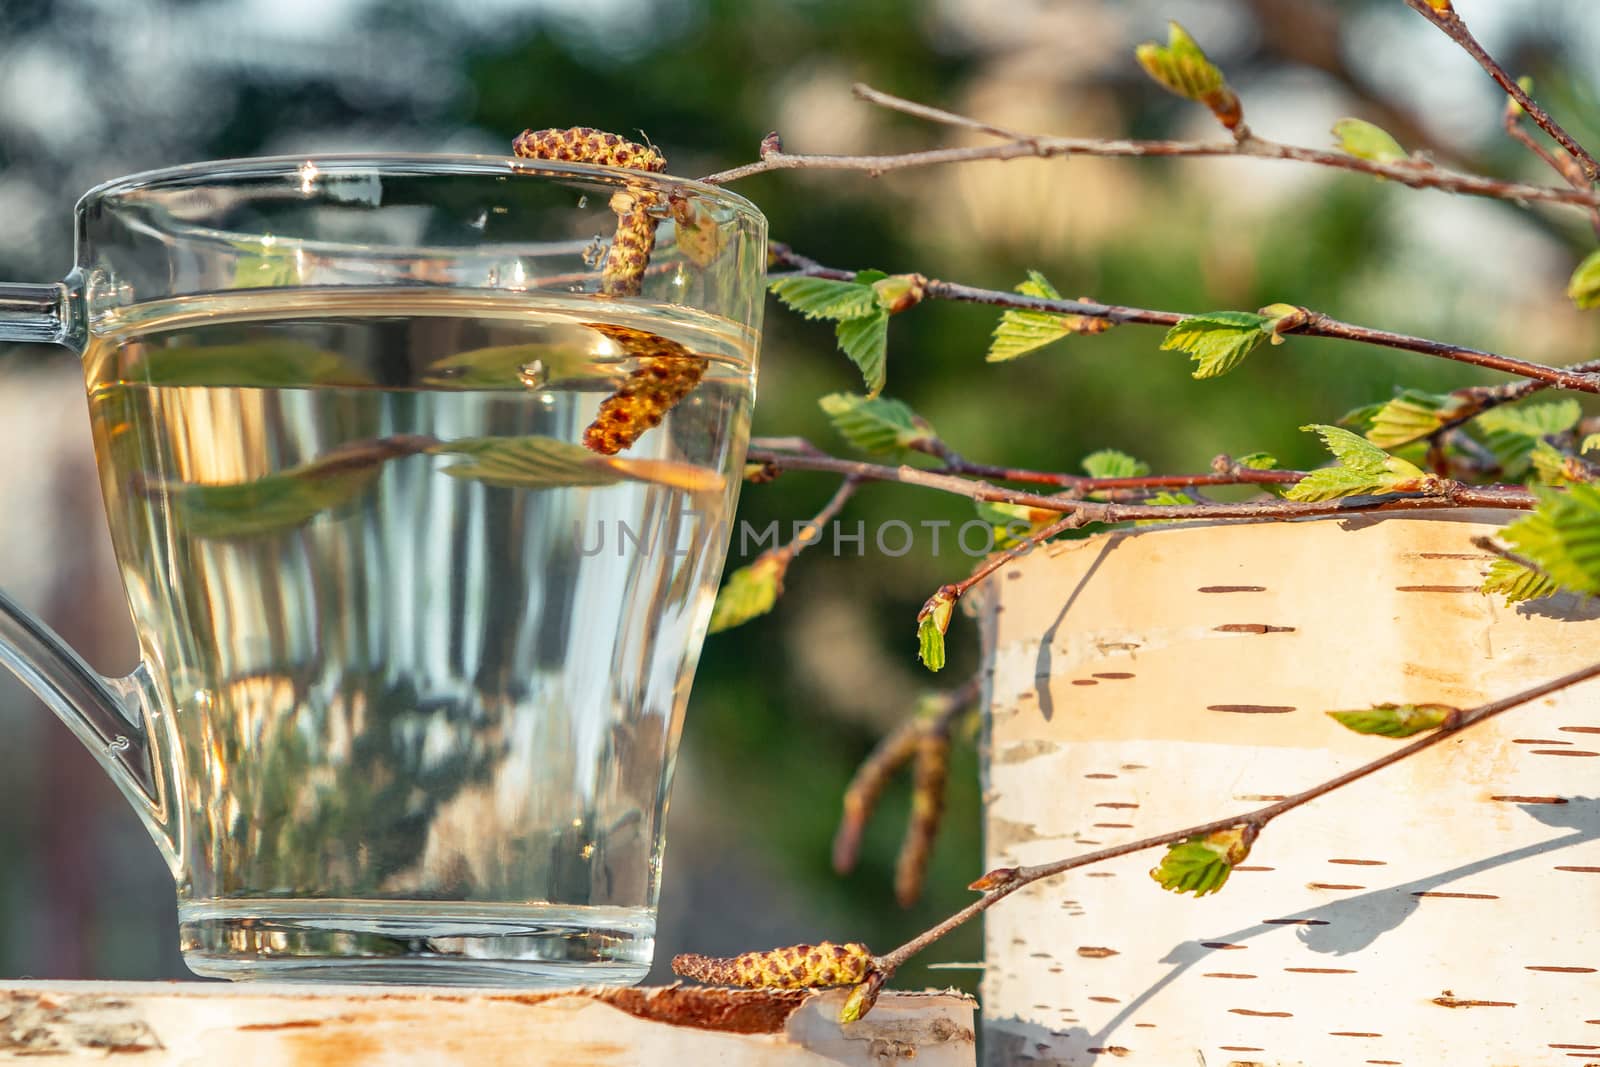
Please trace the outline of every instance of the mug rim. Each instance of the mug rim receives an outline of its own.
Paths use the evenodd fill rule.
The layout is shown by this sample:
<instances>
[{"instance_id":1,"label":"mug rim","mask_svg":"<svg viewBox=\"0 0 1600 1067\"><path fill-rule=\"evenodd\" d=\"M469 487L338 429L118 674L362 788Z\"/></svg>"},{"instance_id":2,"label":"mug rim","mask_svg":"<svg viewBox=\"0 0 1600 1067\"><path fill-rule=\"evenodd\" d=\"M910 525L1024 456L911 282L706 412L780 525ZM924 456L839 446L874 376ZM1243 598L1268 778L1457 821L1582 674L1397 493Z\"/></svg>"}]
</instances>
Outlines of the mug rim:
<instances>
[{"instance_id":1,"label":"mug rim","mask_svg":"<svg viewBox=\"0 0 1600 1067\"><path fill-rule=\"evenodd\" d=\"M653 186L665 192L682 191L719 203L764 223L765 216L751 200L722 186L667 174L581 163L484 154L359 152L293 154L208 160L137 172L107 180L87 190L78 201L77 210L146 191L234 181L277 174L304 176L304 168L312 168L312 176L371 174L417 177L507 177L515 175L571 178L619 186Z\"/></svg>"}]
</instances>

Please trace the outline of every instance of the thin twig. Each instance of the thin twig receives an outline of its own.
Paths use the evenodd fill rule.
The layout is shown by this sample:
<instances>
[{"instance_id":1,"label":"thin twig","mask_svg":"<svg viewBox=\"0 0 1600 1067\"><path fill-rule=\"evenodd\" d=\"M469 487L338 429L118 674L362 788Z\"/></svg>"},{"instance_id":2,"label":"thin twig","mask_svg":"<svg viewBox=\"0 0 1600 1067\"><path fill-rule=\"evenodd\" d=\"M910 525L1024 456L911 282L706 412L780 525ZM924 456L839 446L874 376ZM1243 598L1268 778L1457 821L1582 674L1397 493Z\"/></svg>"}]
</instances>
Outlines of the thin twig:
<instances>
[{"instance_id":1,"label":"thin twig","mask_svg":"<svg viewBox=\"0 0 1600 1067\"><path fill-rule=\"evenodd\" d=\"M1162 505L1083 500L1006 488L985 481L902 465L896 467L837 457L818 452L800 453L751 449L748 459L782 470L828 472L866 481L894 482L933 489L980 501L1017 504L1042 510L1080 516L1083 522L1173 521L1231 519L1291 519L1333 515L1456 507L1527 510L1537 503L1531 491L1519 486L1469 486L1445 480L1435 491L1345 498L1323 502L1301 502L1277 499L1231 503L1202 503L1190 505Z\"/></svg>"},{"instance_id":2,"label":"thin twig","mask_svg":"<svg viewBox=\"0 0 1600 1067\"><path fill-rule=\"evenodd\" d=\"M1460 345L1344 322L1308 308L1299 308L1299 323L1283 327L1281 333L1352 341L1441 358L1514 375L1571 391L1600 393L1600 374L1573 367L1556 367ZM922 296L997 307L1077 315L1122 324L1175 326L1186 317L1183 313L1079 300L1043 298L926 278ZM852 280L854 272L827 267L778 243L769 248L769 260L796 268L800 274Z\"/></svg>"},{"instance_id":3,"label":"thin twig","mask_svg":"<svg viewBox=\"0 0 1600 1067\"><path fill-rule=\"evenodd\" d=\"M1243 826L1258 831L1279 816L1438 744L1458 732L1511 709L1600 675L1599 662L1512 695L1459 713L1434 732L1353 769L1254 811L1207 821L1190 827L1047 863L992 872L983 879L994 885L975 901L890 952L874 958L872 969L888 978L911 957L1019 889L1054 875L1139 851L1175 843L1196 836Z\"/></svg>"},{"instance_id":4,"label":"thin twig","mask_svg":"<svg viewBox=\"0 0 1600 1067\"><path fill-rule=\"evenodd\" d=\"M1442 8L1427 0L1406 0L1408 5L1441 30L1473 58L1508 95L1519 104L1533 122L1548 134L1574 159L1580 163L1588 180L1592 182L1600 179L1600 163L1536 102L1480 44L1450 3L1446 0Z\"/></svg>"},{"instance_id":5,"label":"thin twig","mask_svg":"<svg viewBox=\"0 0 1600 1067\"><path fill-rule=\"evenodd\" d=\"M1571 156L1552 153L1535 139L1523 126L1522 119L1526 113L1516 101L1508 97L1502 116L1502 126L1508 136L1523 146L1575 188L1587 189L1591 186L1581 163ZM1600 237L1600 209L1594 209L1589 212L1591 227Z\"/></svg>"},{"instance_id":6,"label":"thin twig","mask_svg":"<svg viewBox=\"0 0 1600 1067\"><path fill-rule=\"evenodd\" d=\"M863 101L929 121L954 127L972 130L1006 140L1026 140L1028 135L973 118L905 99L876 89L864 83L857 82L852 87L853 96Z\"/></svg>"},{"instance_id":7,"label":"thin twig","mask_svg":"<svg viewBox=\"0 0 1600 1067\"><path fill-rule=\"evenodd\" d=\"M1125 158L1238 157L1299 162L1387 179L1407 186L1517 202L1542 202L1589 208L1600 207L1600 196L1588 190L1516 182L1449 170L1423 160L1388 163L1364 159L1340 152L1284 144L1251 135L1242 140L1198 141L1066 137L1027 134L989 145L949 147L908 152L866 155L791 154L770 139L763 143L760 160L709 175L700 180L713 184L725 184L775 170L806 169L853 170L876 176L894 170L971 161L1082 156ZM871 102L945 123L977 129L1000 137L1010 131L861 86L856 94Z\"/></svg>"},{"instance_id":8,"label":"thin twig","mask_svg":"<svg viewBox=\"0 0 1600 1067\"><path fill-rule=\"evenodd\" d=\"M810 519L802 527L790 541L763 554L769 559L776 559L785 567L806 547L821 540L821 529L836 517L860 486L861 478L848 474L829 501Z\"/></svg>"}]
</instances>

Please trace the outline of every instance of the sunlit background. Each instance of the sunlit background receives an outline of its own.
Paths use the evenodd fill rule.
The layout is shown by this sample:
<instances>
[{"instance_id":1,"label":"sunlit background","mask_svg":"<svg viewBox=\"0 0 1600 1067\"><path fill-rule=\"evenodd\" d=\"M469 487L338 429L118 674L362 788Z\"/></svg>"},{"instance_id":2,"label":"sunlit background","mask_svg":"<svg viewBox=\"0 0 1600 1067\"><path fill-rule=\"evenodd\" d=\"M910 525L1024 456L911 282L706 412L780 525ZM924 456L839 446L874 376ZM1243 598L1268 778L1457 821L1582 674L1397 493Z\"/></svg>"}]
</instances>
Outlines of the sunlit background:
<instances>
[{"instance_id":1,"label":"sunlit background","mask_svg":"<svg viewBox=\"0 0 1600 1067\"><path fill-rule=\"evenodd\" d=\"M369 149L501 152L524 126L587 124L650 137L685 176L746 162L772 128L797 152L889 151L960 142L953 133L853 101L854 80L1027 130L1081 135L1212 136L1205 110L1161 94L1132 63L1132 46L1180 18L1229 73L1254 128L1272 138L1323 147L1336 117L1364 116L1441 162L1542 181L1557 180L1499 131L1500 97L1479 69L1397 0L939 0L454 0L0 0L0 278L53 281L71 264L71 205L86 187L130 171L214 157ZM991 163L883 176L823 171L762 176L738 186L770 215L773 236L835 266L907 270L1004 289L1038 267L1069 294L1178 311L1300 302L1348 319L1562 363L1595 356L1596 329L1561 297L1566 272L1595 241L1581 214L1459 199L1276 162L1075 160ZM812 549L790 569L787 593L772 616L710 639L694 691L672 807L658 960L687 949L718 953L826 937L887 947L969 898L963 886L981 871L976 760L964 749L955 762L950 813L922 905L902 913L891 895L893 856L907 805L903 786L889 794L855 875L836 879L826 858L842 789L854 764L930 684L957 685L977 667L974 626L957 618L947 671L935 680L915 663L914 610L935 586L963 575L971 561L925 539L900 559L873 554L858 558ZM1414 357L1306 340L1264 351L1231 377L1203 384L1145 328L1125 327L998 367L981 360L993 312L931 304L895 320L889 384L971 459L1070 470L1095 447L1120 447L1167 471L1203 470L1215 453L1272 450L1293 465L1316 463L1316 447L1294 428L1387 395L1396 383L1436 389L1475 381L1468 371ZM139 824L75 739L9 679L0 701L0 976L181 977L171 881ZM64 350L0 345L0 584L112 674L132 666L135 644L110 557L78 371ZM1489 48L1522 74L1580 139L1600 143L1600 17L1591 0L1456 0ZM766 334L757 433L802 434L835 448L814 399L859 383L825 330L772 307ZM810 515L835 487L826 476L794 475L746 490L740 514L758 525ZM894 486L860 493L845 519L969 519L960 502ZM975 928L936 946L927 960L974 961L981 950ZM904 983L973 983L975 971L910 969Z\"/></svg>"}]
</instances>

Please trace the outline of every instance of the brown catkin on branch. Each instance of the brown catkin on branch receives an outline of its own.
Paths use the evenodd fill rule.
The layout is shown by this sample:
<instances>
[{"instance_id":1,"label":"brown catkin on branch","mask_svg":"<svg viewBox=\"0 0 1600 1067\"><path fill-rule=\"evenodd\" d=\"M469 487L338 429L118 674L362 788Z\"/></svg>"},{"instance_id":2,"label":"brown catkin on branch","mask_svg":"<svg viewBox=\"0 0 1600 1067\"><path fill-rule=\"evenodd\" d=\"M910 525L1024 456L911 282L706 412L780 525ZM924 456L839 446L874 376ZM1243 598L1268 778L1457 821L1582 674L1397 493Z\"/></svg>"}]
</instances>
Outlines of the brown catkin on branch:
<instances>
[{"instance_id":1,"label":"brown catkin on branch","mask_svg":"<svg viewBox=\"0 0 1600 1067\"><path fill-rule=\"evenodd\" d=\"M665 157L652 147L628 141L617 135L584 126L565 129L526 130L513 140L513 153L520 157L543 160L574 162L659 173L666 169ZM638 296L655 239L656 221L649 210L662 200L657 192L641 186L633 186L612 196L609 207L617 217L617 229L601 271L602 293L614 296Z\"/></svg>"},{"instance_id":2,"label":"brown catkin on branch","mask_svg":"<svg viewBox=\"0 0 1600 1067\"><path fill-rule=\"evenodd\" d=\"M823 942L816 945L803 944L759 952L750 952L727 958L709 957L697 954L680 954L672 960L674 974L712 984L754 988L796 989L852 985L863 981L870 969L873 956L864 944L854 942L842 944Z\"/></svg>"},{"instance_id":3,"label":"brown catkin on branch","mask_svg":"<svg viewBox=\"0 0 1600 1067\"><path fill-rule=\"evenodd\" d=\"M638 365L602 406L583 436L586 448L610 456L631 447L643 433L659 424L665 414L694 389L704 374L704 360L675 343L648 332L596 323L586 324L615 341ZM661 194L642 185L634 184L612 195L609 206L617 218L616 231L601 268L601 293L613 297L638 296L654 246L657 221L653 210L663 202ZM526 130L513 141L513 152L523 158L575 162L660 173L666 169L666 158L655 148L629 141L617 135L584 126L565 129Z\"/></svg>"},{"instance_id":4,"label":"brown catkin on branch","mask_svg":"<svg viewBox=\"0 0 1600 1067\"><path fill-rule=\"evenodd\" d=\"M615 392L603 401L593 421L584 431L583 442L590 451L612 456L632 446L643 433L659 424L668 412L697 386L705 371L705 360L682 345L647 331L604 323L591 322L584 325L606 336L637 364L626 376Z\"/></svg>"},{"instance_id":5,"label":"brown catkin on branch","mask_svg":"<svg viewBox=\"0 0 1600 1067\"><path fill-rule=\"evenodd\" d=\"M917 738L911 813L897 862L894 891L898 902L904 909L913 906L921 897L931 853L939 832L945 805L945 794L949 771L951 742L948 729L928 728Z\"/></svg>"},{"instance_id":6,"label":"brown catkin on branch","mask_svg":"<svg viewBox=\"0 0 1600 1067\"><path fill-rule=\"evenodd\" d=\"M921 720L910 720L884 737L860 765L845 792L840 823L833 842L832 859L834 870L843 876L855 868L865 827L893 775L916 754L925 727Z\"/></svg>"}]
</instances>

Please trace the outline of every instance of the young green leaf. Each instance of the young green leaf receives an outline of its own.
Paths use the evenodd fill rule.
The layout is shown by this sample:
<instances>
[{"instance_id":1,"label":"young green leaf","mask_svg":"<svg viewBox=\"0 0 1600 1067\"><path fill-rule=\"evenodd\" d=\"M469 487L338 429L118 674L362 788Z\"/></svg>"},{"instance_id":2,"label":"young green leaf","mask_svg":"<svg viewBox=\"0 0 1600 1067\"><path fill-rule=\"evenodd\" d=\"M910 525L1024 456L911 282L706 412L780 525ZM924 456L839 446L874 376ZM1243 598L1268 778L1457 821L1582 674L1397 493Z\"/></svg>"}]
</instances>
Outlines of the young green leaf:
<instances>
[{"instance_id":1,"label":"young green leaf","mask_svg":"<svg viewBox=\"0 0 1600 1067\"><path fill-rule=\"evenodd\" d=\"M944 638L953 612L954 598L941 590L925 604L918 617L919 656L924 666L931 671L937 672L945 666L946 659Z\"/></svg>"},{"instance_id":2,"label":"young green leaf","mask_svg":"<svg viewBox=\"0 0 1600 1067\"><path fill-rule=\"evenodd\" d=\"M337 353L295 341L278 340L235 344L168 347L153 343L139 347L137 355L120 370L123 382L169 387L297 388L316 386L373 384L372 376Z\"/></svg>"},{"instance_id":3,"label":"young green leaf","mask_svg":"<svg viewBox=\"0 0 1600 1067\"><path fill-rule=\"evenodd\" d=\"M986 358L986 362L1004 362L1020 357L1075 333L1102 333L1113 325L1109 320L1091 318L1084 316L1007 308L996 327ZM1014 287L1018 293L1043 299L1060 299L1060 294L1044 275L1035 270L1029 270L1028 279Z\"/></svg>"},{"instance_id":4,"label":"young green leaf","mask_svg":"<svg viewBox=\"0 0 1600 1067\"><path fill-rule=\"evenodd\" d=\"M777 278L769 284L769 288L785 305L809 319L845 320L867 316L878 309L877 295L870 284L804 275Z\"/></svg>"},{"instance_id":5,"label":"young green leaf","mask_svg":"<svg viewBox=\"0 0 1600 1067\"><path fill-rule=\"evenodd\" d=\"M1219 891L1227 881L1232 869L1247 858L1257 832L1246 824L1203 836L1197 835L1171 845L1158 866L1150 870L1150 876L1164 888L1177 893L1193 892L1196 897Z\"/></svg>"},{"instance_id":6,"label":"young green leaf","mask_svg":"<svg viewBox=\"0 0 1600 1067\"><path fill-rule=\"evenodd\" d=\"M1588 310L1600 306L1600 249L1589 255L1579 264L1570 277L1566 294L1579 309Z\"/></svg>"},{"instance_id":7,"label":"young green leaf","mask_svg":"<svg viewBox=\"0 0 1600 1067\"><path fill-rule=\"evenodd\" d=\"M1582 440L1578 450L1580 454L1587 453L1593 450L1600 449L1600 433L1593 433L1585 436Z\"/></svg>"},{"instance_id":8,"label":"young green leaf","mask_svg":"<svg viewBox=\"0 0 1600 1067\"><path fill-rule=\"evenodd\" d=\"M1155 506L1186 506L1198 503L1193 497L1181 491L1164 491L1155 493L1140 503ZM1175 520L1170 519L1148 519L1136 521L1135 526L1161 525Z\"/></svg>"},{"instance_id":9,"label":"young green leaf","mask_svg":"<svg viewBox=\"0 0 1600 1067\"><path fill-rule=\"evenodd\" d=\"M1217 377L1232 370L1271 335L1272 317L1256 313L1233 311L1215 311L1185 318L1170 329L1160 346L1162 350L1178 350L1188 353L1196 364L1193 376L1198 379Z\"/></svg>"},{"instance_id":10,"label":"young green leaf","mask_svg":"<svg viewBox=\"0 0 1600 1067\"><path fill-rule=\"evenodd\" d=\"M871 314L839 322L836 328L838 346L858 367L868 388L868 397L876 397L886 383L886 359L888 312L877 307Z\"/></svg>"},{"instance_id":11,"label":"young green leaf","mask_svg":"<svg viewBox=\"0 0 1600 1067\"><path fill-rule=\"evenodd\" d=\"M1086 456L1080 463L1090 478L1107 479L1141 477L1150 473L1149 465L1123 452L1113 449L1103 449Z\"/></svg>"},{"instance_id":12,"label":"young green leaf","mask_svg":"<svg viewBox=\"0 0 1600 1067\"><path fill-rule=\"evenodd\" d=\"M1516 554L1527 560L1549 577L1557 588L1592 596L1600 593L1600 487L1590 484L1575 484L1563 491L1535 488L1538 504L1530 514L1505 527L1500 536Z\"/></svg>"},{"instance_id":13,"label":"young green leaf","mask_svg":"<svg viewBox=\"0 0 1600 1067\"><path fill-rule=\"evenodd\" d=\"M776 556L764 553L749 564L736 570L730 574L717 594L709 626L709 633L716 633L735 627L771 611L782 592L786 563Z\"/></svg>"},{"instance_id":14,"label":"young green leaf","mask_svg":"<svg viewBox=\"0 0 1600 1067\"><path fill-rule=\"evenodd\" d=\"M1540 599L1553 595L1558 591L1556 584L1549 576L1510 559L1496 558L1490 565L1481 589L1484 594L1501 594L1508 605L1521 602Z\"/></svg>"},{"instance_id":15,"label":"young green leaf","mask_svg":"<svg viewBox=\"0 0 1600 1067\"><path fill-rule=\"evenodd\" d=\"M871 398L852 394L838 393L822 397L818 404L829 417L836 431L855 447L870 454L890 453L914 447L918 443L937 439L932 427L901 401L881 397Z\"/></svg>"},{"instance_id":16,"label":"young green leaf","mask_svg":"<svg viewBox=\"0 0 1600 1067\"><path fill-rule=\"evenodd\" d=\"M331 511L350 502L373 485L383 465L392 459L425 451L434 443L431 438L401 435L347 445L313 461L252 480L215 484L140 482L140 490L147 495L164 497L176 520L174 525L187 535L209 539L229 539L278 534L305 525L322 512Z\"/></svg>"},{"instance_id":17,"label":"young green leaf","mask_svg":"<svg viewBox=\"0 0 1600 1067\"><path fill-rule=\"evenodd\" d=\"M1342 118L1333 125L1332 132L1339 140L1339 146L1346 153L1354 157L1381 163L1392 163L1408 161L1409 155L1389 133L1376 125L1357 118Z\"/></svg>"},{"instance_id":18,"label":"young green leaf","mask_svg":"<svg viewBox=\"0 0 1600 1067\"><path fill-rule=\"evenodd\" d=\"M1265 452L1252 452L1236 459L1235 463L1242 468L1263 471L1277 469L1279 460L1273 455Z\"/></svg>"},{"instance_id":19,"label":"young green leaf","mask_svg":"<svg viewBox=\"0 0 1600 1067\"><path fill-rule=\"evenodd\" d=\"M420 380L430 388L470 390L544 388L559 382L596 378L617 374L616 368L603 364L589 351L576 345L523 344L485 347L457 353L430 363L421 373Z\"/></svg>"},{"instance_id":20,"label":"young green leaf","mask_svg":"<svg viewBox=\"0 0 1600 1067\"><path fill-rule=\"evenodd\" d=\"M1367 709L1328 711L1328 715L1347 728L1357 733L1383 736L1393 738L1404 738L1445 725L1459 710L1448 705L1430 703L1426 704L1380 704Z\"/></svg>"},{"instance_id":21,"label":"young green leaf","mask_svg":"<svg viewBox=\"0 0 1600 1067\"><path fill-rule=\"evenodd\" d=\"M1452 394L1437 394L1408 389L1402 391L1393 398L1375 406L1368 412L1364 408L1365 436L1373 445L1387 449L1410 443L1437 431L1459 412L1463 401ZM1357 413L1350 413L1347 420Z\"/></svg>"},{"instance_id":22,"label":"young green leaf","mask_svg":"<svg viewBox=\"0 0 1600 1067\"><path fill-rule=\"evenodd\" d=\"M1220 69L1211 62L1197 43L1176 21L1169 23L1169 41L1165 46L1152 42L1142 43L1136 50L1136 59L1150 77L1175 95L1205 104L1227 128L1234 129L1242 120L1242 112L1237 97L1228 86Z\"/></svg>"},{"instance_id":23,"label":"young green leaf","mask_svg":"<svg viewBox=\"0 0 1600 1067\"><path fill-rule=\"evenodd\" d=\"M1581 406L1575 398L1566 398L1557 401L1508 407L1491 408L1477 416L1474 421L1475 425L1492 430L1503 430L1537 438L1567 432L1575 428L1582 415Z\"/></svg>"},{"instance_id":24,"label":"young green leaf","mask_svg":"<svg viewBox=\"0 0 1600 1067\"><path fill-rule=\"evenodd\" d=\"M1317 433L1322 439L1325 446L1341 466L1352 470L1375 474L1383 473L1391 457L1385 452L1365 439L1339 427L1313 424L1301 427L1301 431Z\"/></svg>"},{"instance_id":25,"label":"young green leaf","mask_svg":"<svg viewBox=\"0 0 1600 1067\"><path fill-rule=\"evenodd\" d=\"M1542 438L1535 445L1529 456L1530 463L1539 484L1550 486L1568 485L1577 482L1588 482L1594 480L1590 464L1578 457L1564 452Z\"/></svg>"},{"instance_id":26,"label":"young green leaf","mask_svg":"<svg viewBox=\"0 0 1600 1067\"><path fill-rule=\"evenodd\" d=\"M927 279L919 274L900 274L883 277L871 283L878 305L890 314L898 314L920 303L925 294ZM856 280L862 280L859 273Z\"/></svg>"},{"instance_id":27,"label":"young green leaf","mask_svg":"<svg viewBox=\"0 0 1600 1067\"><path fill-rule=\"evenodd\" d=\"M718 472L691 464L671 461L625 459L599 455L575 443L537 435L514 437L485 437L460 439L435 445L429 451L439 454L463 457L441 471L452 477L476 481L495 488L540 489L563 487L600 487L624 481L648 481L689 492L721 490L725 481Z\"/></svg>"},{"instance_id":28,"label":"young green leaf","mask_svg":"<svg viewBox=\"0 0 1600 1067\"><path fill-rule=\"evenodd\" d=\"M1338 462L1336 466L1317 469L1284 492L1287 499L1305 502L1318 502L1358 495L1428 489L1436 480L1410 462L1388 454L1362 437L1336 426L1308 425L1303 430L1318 433Z\"/></svg>"},{"instance_id":29,"label":"young green leaf","mask_svg":"<svg viewBox=\"0 0 1600 1067\"><path fill-rule=\"evenodd\" d=\"M1501 476L1509 480L1520 478L1526 473L1534 451L1539 442L1546 437L1565 433L1575 428L1583 412L1575 399L1567 398L1556 402L1493 408L1478 415L1471 424L1474 434L1495 457L1500 466Z\"/></svg>"},{"instance_id":30,"label":"young green leaf","mask_svg":"<svg viewBox=\"0 0 1600 1067\"><path fill-rule=\"evenodd\" d=\"M1015 546L1037 531L1060 518L1061 514L1027 506L997 502L975 501L975 509L979 517L993 526L994 546L999 549L1007 549Z\"/></svg>"},{"instance_id":31,"label":"young green leaf","mask_svg":"<svg viewBox=\"0 0 1600 1067\"><path fill-rule=\"evenodd\" d=\"M864 980L852 988L840 1010L838 1018L841 1025L847 1025L858 1021L871 1010L887 980L886 976L877 971L870 971Z\"/></svg>"}]
</instances>

